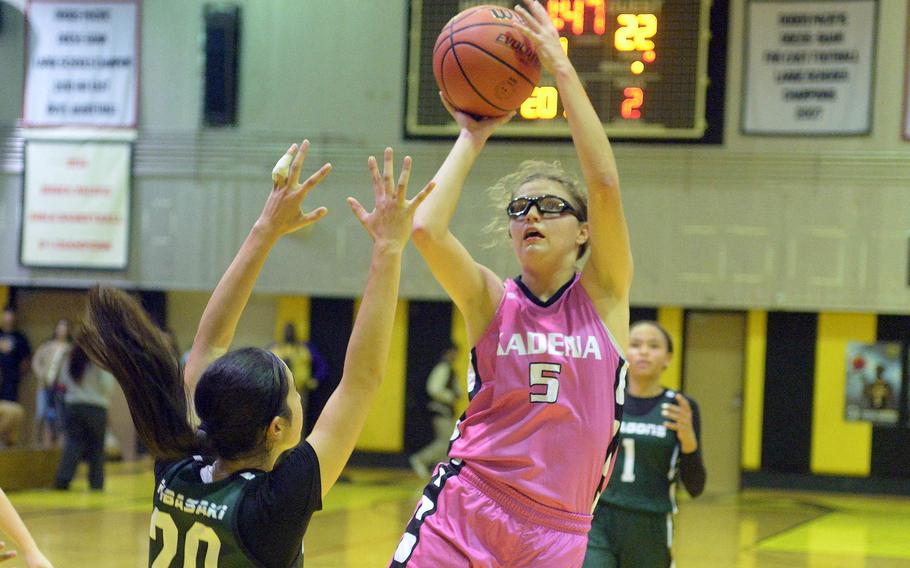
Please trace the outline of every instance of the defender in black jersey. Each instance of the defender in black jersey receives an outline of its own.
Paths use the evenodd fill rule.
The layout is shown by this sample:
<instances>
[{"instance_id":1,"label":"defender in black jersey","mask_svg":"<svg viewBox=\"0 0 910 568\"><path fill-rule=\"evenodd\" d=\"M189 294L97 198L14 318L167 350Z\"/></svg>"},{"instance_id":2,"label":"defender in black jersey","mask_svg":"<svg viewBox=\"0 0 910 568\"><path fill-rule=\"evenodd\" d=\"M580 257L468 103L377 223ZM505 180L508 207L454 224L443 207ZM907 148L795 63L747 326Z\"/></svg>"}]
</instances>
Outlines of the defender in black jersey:
<instances>
[{"instance_id":1,"label":"defender in black jersey","mask_svg":"<svg viewBox=\"0 0 910 568\"><path fill-rule=\"evenodd\" d=\"M595 510L584 563L584 568L665 568L671 566L672 516L677 510L675 495L677 480L681 478L689 493L696 498L704 489L706 475L699 449L700 417L695 401L659 385L659 377L672 358L672 338L657 322L639 321L632 326L628 353L629 369L624 411L621 425L619 450L612 476Z\"/></svg>"},{"instance_id":2,"label":"defender in black jersey","mask_svg":"<svg viewBox=\"0 0 910 568\"><path fill-rule=\"evenodd\" d=\"M303 566L302 541L312 514L322 508L319 462L312 446L304 442L283 456L274 469L267 473L256 469L237 471L220 480L213 480L214 459L196 456L173 463L156 462L156 486L150 532L149 564L154 565L183 567L187 558L191 566L208 567L207 558L217 558L217 568L237 568L253 566Z\"/></svg>"},{"instance_id":3,"label":"defender in black jersey","mask_svg":"<svg viewBox=\"0 0 910 568\"><path fill-rule=\"evenodd\" d=\"M374 243L366 287L348 346L342 379L307 439L302 442L303 417L301 401L289 369L277 356L263 349L247 348L227 353L239 319L272 246L283 236L316 221L326 213L323 207L304 215L299 209L306 194L330 172L328 163L301 185L298 180L309 142L292 146L279 164L292 162L289 171L276 167L273 187L261 215L206 305L183 377L162 333L154 326L137 302L121 291L97 287L89 293L89 307L80 341L92 359L111 371L122 386L139 435L156 459L154 505L150 529L150 568L183 568L298 567L303 565L303 537L313 512L321 509L322 499L338 478L353 449L381 381L388 354L400 278L401 256L410 234L414 210L433 187L429 184L411 201L405 197L411 162L407 157L396 187L393 180L392 149L385 150L383 175L373 157L369 161L376 206L368 213L353 197L347 200Z\"/></svg>"}]
</instances>

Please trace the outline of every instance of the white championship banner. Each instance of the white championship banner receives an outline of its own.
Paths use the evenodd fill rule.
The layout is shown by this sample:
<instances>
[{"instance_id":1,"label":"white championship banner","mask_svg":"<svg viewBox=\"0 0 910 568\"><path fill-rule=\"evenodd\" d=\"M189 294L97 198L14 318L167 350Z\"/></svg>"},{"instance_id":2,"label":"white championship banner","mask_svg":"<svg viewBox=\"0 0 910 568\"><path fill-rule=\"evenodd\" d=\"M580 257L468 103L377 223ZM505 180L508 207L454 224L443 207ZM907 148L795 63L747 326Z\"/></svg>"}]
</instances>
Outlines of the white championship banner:
<instances>
[{"instance_id":1,"label":"white championship banner","mask_svg":"<svg viewBox=\"0 0 910 568\"><path fill-rule=\"evenodd\" d=\"M25 176L22 215L20 261L24 266L102 269L125 269L127 265L130 200L131 144L126 143L29 141L25 149Z\"/></svg>"},{"instance_id":2,"label":"white championship banner","mask_svg":"<svg viewBox=\"0 0 910 568\"><path fill-rule=\"evenodd\" d=\"M876 0L793 1L785 2L752 0L748 3L745 78L742 129L745 134L771 134L843 135L864 134L870 132L872 80L874 60Z\"/></svg>"},{"instance_id":3,"label":"white championship banner","mask_svg":"<svg viewBox=\"0 0 910 568\"><path fill-rule=\"evenodd\" d=\"M27 6L26 71L23 104L23 125L29 127L83 126L115 128L135 128L137 124L139 17L138 0L78 1L30 0Z\"/></svg>"}]
</instances>

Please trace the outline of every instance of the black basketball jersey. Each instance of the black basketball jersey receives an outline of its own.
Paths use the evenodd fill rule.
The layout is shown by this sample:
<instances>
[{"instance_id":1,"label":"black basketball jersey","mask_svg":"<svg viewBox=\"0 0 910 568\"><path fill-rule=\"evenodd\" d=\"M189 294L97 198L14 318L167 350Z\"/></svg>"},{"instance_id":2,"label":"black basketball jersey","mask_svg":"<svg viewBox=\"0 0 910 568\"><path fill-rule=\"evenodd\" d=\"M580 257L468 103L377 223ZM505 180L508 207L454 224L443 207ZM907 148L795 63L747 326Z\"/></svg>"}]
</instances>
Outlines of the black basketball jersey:
<instances>
[{"instance_id":1,"label":"black basketball jersey","mask_svg":"<svg viewBox=\"0 0 910 568\"><path fill-rule=\"evenodd\" d=\"M154 505L150 529L150 546L149 567L154 568L237 568L262 566L243 545L239 536L238 519L240 501L265 473L261 471L239 471L222 480L205 483L200 478L200 471L205 467L201 458L196 457L177 462L167 471L159 482L153 499ZM303 567L302 542L301 552L291 567Z\"/></svg>"}]
</instances>

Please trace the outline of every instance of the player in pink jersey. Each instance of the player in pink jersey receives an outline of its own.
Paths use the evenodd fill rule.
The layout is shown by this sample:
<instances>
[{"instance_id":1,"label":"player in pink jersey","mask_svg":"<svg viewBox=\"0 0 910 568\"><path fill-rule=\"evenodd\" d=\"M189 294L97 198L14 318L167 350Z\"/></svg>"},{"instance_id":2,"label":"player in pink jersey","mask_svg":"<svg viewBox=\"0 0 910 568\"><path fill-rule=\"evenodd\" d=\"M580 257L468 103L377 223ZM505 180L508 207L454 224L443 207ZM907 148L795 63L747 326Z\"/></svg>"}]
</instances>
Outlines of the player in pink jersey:
<instances>
[{"instance_id":1,"label":"player in pink jersey","mask_svg":"<svg viewBox=\"0 0 910 568\"><path fill-rule=\"evenodd\" d=\"M438 189L419 207L414 224L414 242L435 275L464 316L473 356L467 384L471 401L454 434L449 463L438 465L394 554L391 566L439 567L466 566L580 566L584 557L592 510L612 466L626 366L621 353L627 343L632 260L614 158L603 128L544 8L534 0L525 0L525 8L515 7L524 19L523 32L533 43L544 66L557 80L588 194L557 166L528 161L499 184L506 189L508 233L522 270L520 277L504 280L474 260L448 228L470 168L494 130L512 116L478 121L444 103L461 128L459 137L434 178ZM589 249L583 269L576 270Z\"/></svg>"}]
</instances>

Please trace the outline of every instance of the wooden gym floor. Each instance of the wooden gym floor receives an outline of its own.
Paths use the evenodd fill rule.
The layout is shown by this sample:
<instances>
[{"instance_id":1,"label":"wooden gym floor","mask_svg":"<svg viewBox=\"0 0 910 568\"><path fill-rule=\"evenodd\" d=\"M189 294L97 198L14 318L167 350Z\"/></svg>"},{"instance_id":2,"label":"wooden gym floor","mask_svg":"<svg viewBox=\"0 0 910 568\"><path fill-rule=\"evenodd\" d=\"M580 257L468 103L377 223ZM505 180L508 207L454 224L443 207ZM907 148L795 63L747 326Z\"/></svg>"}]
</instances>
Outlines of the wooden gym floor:
<instances>
[{"instance_id":1,"label":"wooden gym floor","mask_svg":"<svg viewBox=\"0 0 910 568\"><path fill-rule=\"evenodd\" d=\"M675 549L677 567L810 568L873 568L910 567L910 498L868 497L771 491L746 491L739 494L705 496L693 501L683 500L677 522ZM10 495L36 539L57 568L139 568L147 566L148 526L153 479L149 462L109 466L106 490L102 493L88 492L83 468L70 491L22 491ZM350 482L338 484L326 498L324 511L314 516L305 541L307 568L326 568L386 566L415 503L422 484L412 473L398 470L353 469L348 472ZM18 560L3 564L3 568L25 566Z\"/></svg>"}]
</instances>

